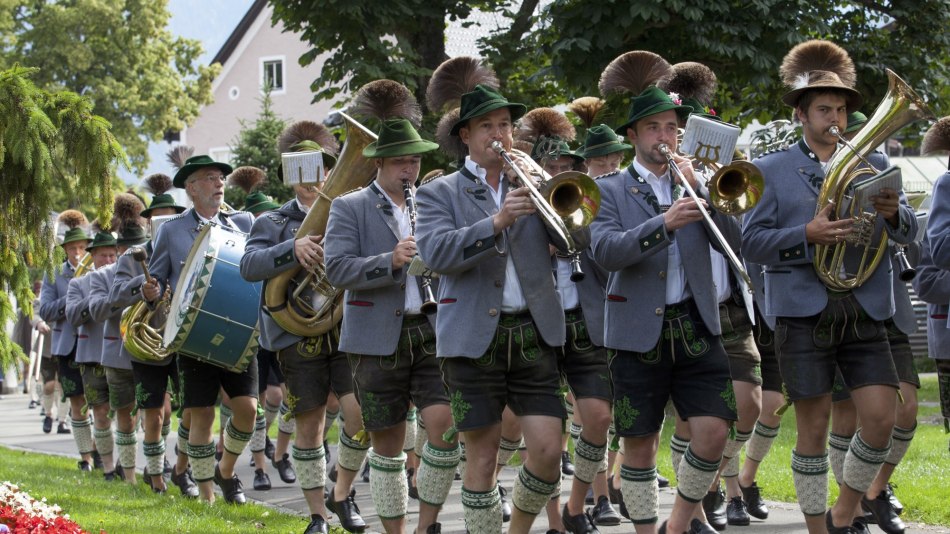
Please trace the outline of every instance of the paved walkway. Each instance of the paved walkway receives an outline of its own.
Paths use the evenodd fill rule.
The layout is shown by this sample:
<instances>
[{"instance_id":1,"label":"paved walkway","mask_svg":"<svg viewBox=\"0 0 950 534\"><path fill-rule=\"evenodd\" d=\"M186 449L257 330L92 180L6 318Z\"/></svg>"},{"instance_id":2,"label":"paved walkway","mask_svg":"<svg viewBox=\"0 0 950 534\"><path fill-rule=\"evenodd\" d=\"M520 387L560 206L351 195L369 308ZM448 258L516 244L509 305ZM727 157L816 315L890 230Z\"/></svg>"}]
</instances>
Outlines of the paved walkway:
<instances>
[{"instance_id":1,"label":"paved walkway","mask_svg":"<svg viewBox=\"0 0 950 534\"><path fill-rule=\"evenodd\" d=\"M39 409L27 410L28 396L17 394L4 395L0 403L3 424L0 428L0 445L45 453L77 457L75 446L71 435L56 435L55 430L50 434L42 434ZM249 450L238 462L238 473L250 498L278 507L289 512L308 515L307 507L298 486L283 484L272 467L268 470L274 487L265 493L252 490L253 470L249 465ZM767 521L754 520L749 527L729 527L728 532L747 534L765 533L788 534L806 533L797 505L788 503L770 503L771 511ZM464 532L463 514L459 494L461 483L456 481L441 514L442 530L445 534L460 534ZM357 502L369 527L366 533L371 534L382 528L369 495L369 485L359 479L355 485ZM660 492L660 517L668 517L674 498L674 490L665 489ZM905 532L912 534L950 533L950 528L913 525ZM632 533L634 528L629 521L624 521L620 526L600 528L603 534ZM510 489L516 473L515 469L505 469L501 476L502 485ZM542 512L531 531L543 533L548 529L547 520ZM416 526L417 501L410 500L410 529ZM566 477L562 484L565 500L570 489L570 478ZM137 466L145 466L144 458L139 446ZM168 441L168 450L173 451L175 440L174 433ZM334 462L338 454L333 445L332 456ZM871 532L881 532L875 526Z\"/></svg>"}]
</instances>

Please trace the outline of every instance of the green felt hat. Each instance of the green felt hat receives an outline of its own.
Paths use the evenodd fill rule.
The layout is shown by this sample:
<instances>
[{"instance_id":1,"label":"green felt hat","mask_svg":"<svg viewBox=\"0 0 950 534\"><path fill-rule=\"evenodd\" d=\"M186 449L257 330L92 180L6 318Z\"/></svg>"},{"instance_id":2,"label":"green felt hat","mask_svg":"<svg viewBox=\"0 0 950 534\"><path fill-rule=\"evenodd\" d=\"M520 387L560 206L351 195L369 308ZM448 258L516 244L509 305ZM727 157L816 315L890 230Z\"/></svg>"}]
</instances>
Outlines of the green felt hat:
<instances>
[{"instance_id":1,"label":"green felt hat","mask_svg":"<svg viewBox=\"0 0 950 534\"><path fill-rule=\"evenodd\" d=\"M110 232L99 231L95 236L91 243L85 248L88 251L101 247L117 247L117 242L116 237Z\"/></svg>"},{"instance_id":2,"label":"green felt hat","mask_svg":"<svg viewBox=\"0 0 950 534\"><path fill-rule=\"evenodd\" d=\"M576 151L572 151L568 143L562 139L556 138L550 138L542 136L532 147L532 158L539 161L546 157L549 158L557 158L563 156L570 156L577 162L583 162L586 158Z\"/></svg>"},{"instance_id":3,"label":"green felt hat","mask_svg":"<svg viewBox=\"0 0 950 534\"><path fill-rule=\"evenodd\" d=\"M459 131L471 119L501 108L508 108L511 113L511 120L515 121L524 115L527 111L527 107L523 104L510 102L503 96L495 90L482 84L477 84L473 91L464 94L461 99L460 117L451 130L451 135L459 136Z\"/></svg>"},{"instance_id":4,"label":"green felt hat","mask_svg":"<svg viewBox=\"0 0 950 534\"><path fill-rule=\"evenodd\" d=\"M204 167L214 167L220 169L225 176L230 175L233 170L231 166L225 163L215 161L210 157L206 155L198 155L187 159L185 163L177 172L173 180L173 185L178 188L185 188L185 182L190 175L197 170Z\"/></svg>"},{"instance_id":5,"label":"green felt hat","mask_svg":"<svg viewBox=\"0 0 950 534\"><path fill-rule=\"evenodd\" d=\"M141 212L140 217L149 218L151 217L152 210L160 208L174 208L177 213L181 213L185 211L185 207L177 205L174 198L170 194L164 193L162 194L154 195L152 199L149 207Z\"/></svg>"},{"instance_id":6,"label":"green felt hat","mask_svg":"<svg viewBox=\"0 0 950 534\"><path fill-rule=\"evenodd\" d=\"M246 196L244 207L240 210L256 215L260 213L273 210L279 208L280 204L275 203L272 198L259 191L255 191Z\"/></svg>"},{"instance_id":7,"label":"green felt hat","mask_svg":"<svg viewBox=\"0 0 950 534\"><path fill-rule=\"evenodd\" d=\"M608 126L604 124L599 124L588 129L586 138L584 144L578 149L578 153L586 159L607 155L616 152L628 150L634 148L630 145L623 143L620 137Z\"/></svg>"},{"instance_id":8,"label":"green felt hat","mask_svg":"<svg viewBox=\"0 0 950 534\"><path fill-rule=\"evenodd\" d=\"M130 224L123 227L119 233L116 243L119 246L129 246L140 245L148 241L148 237L145 229L137 224Z\"/></svg>"},{"instance_id":9,"label":"green felt hat","mask_svg":"<svg viewBox=\"0 0 950 534\"><path fill-rule=\"evenodd\" d=\"M613 130L620 136L626 135L626 130L639 120L648 116L671 110L675 111L682 121L693 111L692 107L685 105L680 101L674 101L670 94L654 86L650 86L632 100L627 122Z\"/></svg>"},{"instance_id":10,"label":"green felt hat","mask_svg":"<svg viewBox=\"0 0 950 534\"><path fill-rule=\"evenodd\" d=\"M62 244L65 245L72 242L83 241L89 242L93 241L85 232L82 228L73 228L66 231Z\"/></svg>"},{"instance_id":11,"label":"green felt hat","mask_svg":"<svg viewBox=\"0 0 950 534\"><path fill-rule=\"evenodd\" d=\"M691 115L695 115L722 122L722 120L711 107L705 105L696 98L684 98L682 102L683 104L692 108Z\"/></svg>"},{"instance_id":12,"label":"green felt hat","mask_svg":"<svg viewBox=\"0 0 950 534\"><path fill-rule=\"evenodd\" d=\"M439 144L422 139L408 119L390 119L383 122L379 132L377 140L370 144L363 150L362 155L368 158L383 158L422 154L437 149Z\"/></svg>"},{"instance_id":13,"label":"green felt hat","mask_svg":"<svg viewBox=\"0 0 950 534\"><path fill-rule=\"evenodd\" d=\"M868 120L866 115L859 111L855 111L848 114L847 119L847 126L844 133L851 133L856 131L860 129Z\"/></svg>"}]
</instances>

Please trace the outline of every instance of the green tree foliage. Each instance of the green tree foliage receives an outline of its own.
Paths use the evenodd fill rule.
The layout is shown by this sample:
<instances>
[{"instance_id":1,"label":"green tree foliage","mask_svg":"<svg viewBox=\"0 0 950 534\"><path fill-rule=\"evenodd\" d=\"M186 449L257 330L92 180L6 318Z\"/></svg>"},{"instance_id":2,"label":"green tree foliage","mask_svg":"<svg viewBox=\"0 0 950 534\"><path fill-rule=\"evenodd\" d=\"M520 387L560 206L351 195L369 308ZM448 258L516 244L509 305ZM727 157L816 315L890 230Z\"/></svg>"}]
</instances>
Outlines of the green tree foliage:
<instances>
[{"instance_id":1,"label":"green tree foliage","mask_svg":"<svg viewBox=\"0 0 950 534\"><path fill-rule=\"evenodd\" d=\"M89 99L68 91L48 92L36 86L31 78L38 70L17 66L0 72L0 213L0 289L0 326L15 318L10 298L12 293L25 311L32 313L33 292L30 270L52 273L56 249L53 236L54 228L48 222L51 212L63 208L53 203L54 183L68 182L78 198L94 205L100 219L107 220L111 217L112 205L111 183L117 164L126 162L126 158L107 121L93 113L93 105ZM0 368L7 368L14 358L22 355L20 349L11 343L4 330L0 328Z\"/></svg>"},{"instance_id":2,"label":"green tree foliage","mask_svg":"<svg viewBox=\"0 0 950 534\"><path fill-rule=\"evenodd\" d=\"M280 160L277 145L278 137L288 123L274 112L269 90L266 90L261 99L261 110L252 125L245 121L240 121L241 129L232 144L232 163L235 168L242 166L255 166L267 172L267 180L260 190L281 204L294 196L293 190L283 184L281 179L276 175ZM239 187L228 187L225 194L225 201L237 209L244 205L246 195Z\"/></svg>"},{"instance_id":3,"label":"green tree foliage","mask_svg":"<svg viewBox=\"0 0 950 534\"><path fill-rule=\"evenodd\" d=\"M0 0L0 68L7 68L15 63L42 68L33 77L36 84L48 90L68 90L84 96L93 103L93 111L110 122L114 133L129 155L134 170L142 172L148 163L147 142L161 139L166 130L179 131L194 120L201 106L212 101L211 81L221 67L196 64L202 49L197 40L175 37L166 29L170 16L166 0L58 0L54 1Z\"/></svg>"}]
</instances>

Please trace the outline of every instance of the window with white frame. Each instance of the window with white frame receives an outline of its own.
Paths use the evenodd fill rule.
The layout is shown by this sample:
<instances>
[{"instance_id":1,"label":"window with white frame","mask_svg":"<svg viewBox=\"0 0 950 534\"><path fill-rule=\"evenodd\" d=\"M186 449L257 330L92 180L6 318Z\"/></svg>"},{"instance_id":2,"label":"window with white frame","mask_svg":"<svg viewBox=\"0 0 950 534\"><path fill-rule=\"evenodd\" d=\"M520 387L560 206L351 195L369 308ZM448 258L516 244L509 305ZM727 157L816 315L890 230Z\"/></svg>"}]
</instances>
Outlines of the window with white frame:
<instances>
[{"instance_id":1,"label":"window with white frame","mask_svg":"<svg viewBox=\"0 0 950 534\"><path fill-rule=\"evenodd\" d=\"M261 88L270 86L272 94L280 94L286 91L285 68L284 70L285 58L282 56L278 57L266 57L261 59Z\"/></svg>"}]
</instances>

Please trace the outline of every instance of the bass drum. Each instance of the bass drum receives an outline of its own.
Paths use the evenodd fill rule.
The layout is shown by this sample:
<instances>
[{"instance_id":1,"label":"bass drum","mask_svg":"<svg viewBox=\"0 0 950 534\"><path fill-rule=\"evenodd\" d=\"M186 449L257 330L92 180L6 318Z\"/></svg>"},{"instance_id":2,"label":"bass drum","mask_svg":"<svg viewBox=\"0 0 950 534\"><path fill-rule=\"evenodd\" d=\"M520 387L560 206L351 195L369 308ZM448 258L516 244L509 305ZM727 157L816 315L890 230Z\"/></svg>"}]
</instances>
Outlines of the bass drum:
<instances>
[{"instance_id":1,"label":"bass drum","mask_svg":"<svg viewBox=\"0 0 950 534\"><path fill-rule=\"evenodd\" d=\"M262 283L249 283L240 276L239 264L245 248L246 235L218 225L207 225L199 233L183 267L165 326L163 342L168 351L175 352L239 373L245 370L258 351L259 333L257 325Z\"/></svg>"}]
</instances>

